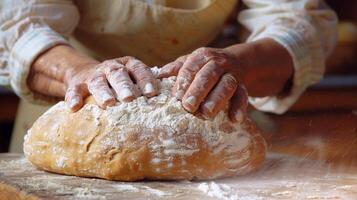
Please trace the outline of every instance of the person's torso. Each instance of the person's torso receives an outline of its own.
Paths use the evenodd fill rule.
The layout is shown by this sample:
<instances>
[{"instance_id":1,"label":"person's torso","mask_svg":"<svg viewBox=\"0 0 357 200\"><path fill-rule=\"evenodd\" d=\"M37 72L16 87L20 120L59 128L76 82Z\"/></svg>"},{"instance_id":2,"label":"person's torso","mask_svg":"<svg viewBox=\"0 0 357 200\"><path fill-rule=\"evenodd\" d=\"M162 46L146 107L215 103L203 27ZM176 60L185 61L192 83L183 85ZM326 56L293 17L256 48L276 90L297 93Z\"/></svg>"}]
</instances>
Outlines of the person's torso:
<instances>
[{"instance_id":1,"label":"person's torso","mask_svg":"<svg viewBox=\"0 0 357 200\"><path fill-rule=\"evenodd\" d=\"M80 22L71 39L72 44L94 57L100 60L128 55L136 57L149 65L161 65L173 60L181 55L186 54L199 47L205 46L215 38L220 31L229 16L237 4L237 0L127 0L75 0L81 16Z\"/></svg>"}]
</instances>

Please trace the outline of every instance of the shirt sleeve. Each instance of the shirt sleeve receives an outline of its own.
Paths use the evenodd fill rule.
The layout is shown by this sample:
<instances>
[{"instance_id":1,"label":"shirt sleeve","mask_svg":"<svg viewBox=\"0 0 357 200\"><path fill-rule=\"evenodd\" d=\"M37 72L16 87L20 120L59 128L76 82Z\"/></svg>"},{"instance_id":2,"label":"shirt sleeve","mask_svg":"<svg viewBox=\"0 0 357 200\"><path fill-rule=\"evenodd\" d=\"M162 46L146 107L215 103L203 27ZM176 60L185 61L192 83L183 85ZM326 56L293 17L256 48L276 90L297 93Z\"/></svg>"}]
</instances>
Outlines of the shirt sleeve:
<instances>
[{"instance_id":1,"label":"shirt sleeve","mask_svg":"<svg viewBox=\"0 0 357 200\"><path fill-rule=\"evenodd\" d=\"M305 90L309 86L317 82L322 78L325 67L325 61L327 57L332 51L336 42L337 34L336 28L337 24L337 15L321 0L243 0L248 9L241 12L238 17L238 21L252 33L246 41L252 41L264 38L269 38L273 39L287 49L293 60L294 68L294 73L291 87L288 93L283 96L281 95L258 98L249 97L249 101L251 105L260 110L279 114L283 113L292 106Z\"/></svg>"},{"instance_id":2,"label":"shirt sleeve","mask_svg":"<svg viewBox=\"0 0 357 200\"><path fill-rule=\"evenodd\" d=\"M79 20L79 14L72 1L68 0L5 0L1 0L0 5L0 85L5 86L11 86L15 93L21 97L33 101L36 95L30 91L26 83L30 68L32 63L36 57L48 49L59 44L67 44L66 36L67 38L77 25Z\"/></svg>"}]
</instances>

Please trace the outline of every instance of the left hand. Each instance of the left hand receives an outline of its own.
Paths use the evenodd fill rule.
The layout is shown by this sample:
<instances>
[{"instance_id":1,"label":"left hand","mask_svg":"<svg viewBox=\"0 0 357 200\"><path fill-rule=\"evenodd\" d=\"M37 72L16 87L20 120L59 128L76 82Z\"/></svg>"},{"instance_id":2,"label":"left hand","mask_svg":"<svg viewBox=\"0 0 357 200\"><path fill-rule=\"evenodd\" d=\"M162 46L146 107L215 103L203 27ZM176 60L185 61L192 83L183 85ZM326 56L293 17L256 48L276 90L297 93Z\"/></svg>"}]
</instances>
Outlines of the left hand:
<instances>
[{"instance_id":1,"label":"left hand","mask_svg":"<svg viewBox=\"0 0 357 200\"><path fill-rule=\"evenodd\" d=\"M172 62L164 66L160 71L159 78L163 78L176 75L177 79L172 91L174 96L182 101L183 107L189 112L194 113L197 111L201 112L205 118L212 118L228 104L230 103L229 108L229 116L232 121L236 122L242 120L245 114L248 103L247 102L248 96L245 87L242 82L245 71L243 66L236 57L224 49L208 48L199 48L189 55L183 56Z\"/></svg>"}]
</instances>

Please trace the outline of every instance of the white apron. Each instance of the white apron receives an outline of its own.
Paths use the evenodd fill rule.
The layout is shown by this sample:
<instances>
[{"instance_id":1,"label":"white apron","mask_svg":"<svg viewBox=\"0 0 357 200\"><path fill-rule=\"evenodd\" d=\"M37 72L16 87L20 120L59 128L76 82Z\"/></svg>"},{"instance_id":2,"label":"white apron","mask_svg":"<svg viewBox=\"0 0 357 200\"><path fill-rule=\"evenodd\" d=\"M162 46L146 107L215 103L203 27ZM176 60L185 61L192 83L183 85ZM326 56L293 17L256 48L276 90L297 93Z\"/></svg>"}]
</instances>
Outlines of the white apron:
<instances>
[{"instance_id":1,"label":"white apron","mask_svg":"<svg viewBox=\"0 0 357 200\"><path fill-rule=\"evenodd\" d=\"M217 35L221 30L226 20L236 6L238 0L125 0L76 0L75 2L79 10L81 17L79 24L70 40L71 45L83 52L99 60L130 55L139 59L150 66L159 65L159 66L169 62L180 56L188 53L199 47L207 46ZM23 136L33 123L50 106L33 105L21 100L10 146L10 152L22 152Z\"/></svg>"}]
</instances>

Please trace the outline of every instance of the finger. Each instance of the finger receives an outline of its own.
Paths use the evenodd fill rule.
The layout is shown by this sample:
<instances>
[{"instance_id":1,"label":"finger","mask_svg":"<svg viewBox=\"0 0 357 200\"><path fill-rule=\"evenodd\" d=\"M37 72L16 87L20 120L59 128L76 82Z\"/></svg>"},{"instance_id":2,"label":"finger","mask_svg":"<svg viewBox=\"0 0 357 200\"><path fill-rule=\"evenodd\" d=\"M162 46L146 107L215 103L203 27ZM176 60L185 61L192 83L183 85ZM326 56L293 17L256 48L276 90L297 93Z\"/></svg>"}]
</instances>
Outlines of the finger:
<instances>
[{"instance_id":1,"label":"finger","mask_svg":"<svg viewBox=\"0 0 357 200\"><path fill-rule=\"evenodd\" d=\"M99 106L104 109L109 106L115 105L116 101L115 97L108 85L106 78L104 74L100 74L95 77L89 80L88 85L88 89L89 91L93 96Z\"/></svg>"},{"instance_id":2,"label":"finger","mask_svg":"<svg viewBox=\"0 0 357 200\"><path fill-rule=\"evenodd\" d=\"M158 78L166 78L172 76L176 76L183 65L187 57L186 55L180 57L174 61L170 63L167 64L161 68L159 73Z\"/></svg>"},{"instance_id":3,"label":"finger","mask_svg":"<svg viewBox=\"0 0 357 200\"><path fill-rule=\"evenodd\" d=\"M231 121L240 123L241 122L243 121L248 105L248 94L246 89L243 85L239 85L237 89L230 101L231 102L229 110L229 116L231 120Z\"/></svg>"},{"instance_id":4,"label":"finger","mask_svg":"<svg viewBox=\"0 0 357 200\"><path fill-rule=\"evenodd\" d=\"M45 75L37 73L33 73L33 74L29 80L28 79L29 88L34 91L45 95L59 97L63 98L65 95L66 88L65 84L57 80L50 78Z\"/></svg>"},{"instance_id":5,"label":"finger","mask_svg":"<svg viewBox=\"0 0 357 200\"><path fill-rule=\"evenodd\" d=\"M227 73L223 75L221 79L205 100L201 107L201 113L207 118L211 118L215 116L218 112L225 108L231 98L235 92L238 86L238 82L234 76L231 74Z\"/></svg>"},{"instance_id":6,"label":"finger","mask_svg":"<svg viewBox=\"0 0 357 200\"><path fill-rule=\"evenodd\" d=\"M182 104L184 108L188 111L193 113L194 112L199 108L199 106L219 80L221 76L224 72L214 61L209 61L196 75L194 79L182 99Z\"/></svg>"},{"instance_id":7,"label":"finger","mask_svg":"<svg viewBox=\"0 0 357 200\"><path fill-rule=\"evenodd\" d=\"M199 54L199 51L196 51L187 57L187 58L180 70L179 70L175 84L173 88L173 94L176 98L181 100L189 87L194 79L196 74L207 62L207 59L203 56Z\"/></svg>"},{"instance_id":8,"label":"finger","mask_svg":"<svg viewBox=\"0 0 357 200\"><path fill-rule=\"evenodd\" d=\"M148 97L151 97L156 95L158 91L158 89L155 76L152 72L149 67L139 60L132 57L124 57L123 60L124 60L126 69L127 69L135 80L144 95Z\"/></svg>"},{"instance_id":9,"label":"finger","mask_svg":"<svg viewBox=\"0 0 357 200\"><path fill-rule=\"evenodd\" d=\"M87 84L80 84L78 85L70 86L67 90L65 97L65 101L66 101L70 109L75 112L77 111L83 106L84 102L83 100L88 96L88 89L86 85Z\"/></svg>"},{"instance_id":10,"label":"finger","mask_svg":"<svg viewBox=\"0 0 357 200\"><path fill-rule=\"evenodd\" d=\"M131 79L128 73L124 67L124 66L118 63L106 68L105 71L108 81L113 88L117 95L118 100L122 102L128 102L132 101L135 97L134 93L133 92L134 88L134 84Z\"/></svg>"}]
</instances>

